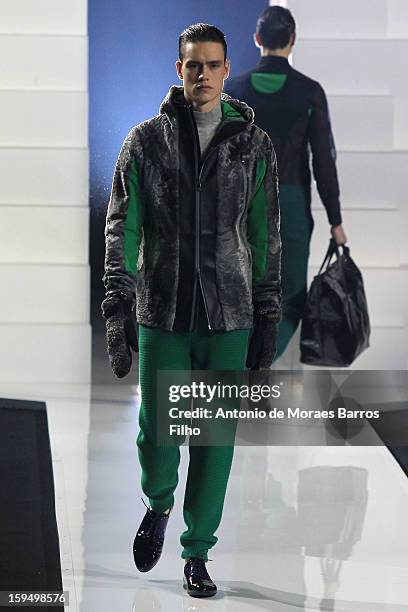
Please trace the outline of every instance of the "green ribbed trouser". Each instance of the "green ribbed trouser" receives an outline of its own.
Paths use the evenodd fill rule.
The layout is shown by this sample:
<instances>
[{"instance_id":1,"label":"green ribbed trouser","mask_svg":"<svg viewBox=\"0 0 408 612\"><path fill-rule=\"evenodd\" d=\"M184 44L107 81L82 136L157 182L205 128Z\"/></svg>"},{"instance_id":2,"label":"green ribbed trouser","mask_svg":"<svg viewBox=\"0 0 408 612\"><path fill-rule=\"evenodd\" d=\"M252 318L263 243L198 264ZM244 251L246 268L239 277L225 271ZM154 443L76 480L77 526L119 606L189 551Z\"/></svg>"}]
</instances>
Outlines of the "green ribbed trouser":
<instances>
[{"instance_id":1,"label":"green ribbed trouser","mask_svg":"<svg viewBox=\"0 0 408 612\"><path fill-rule=\"evenodd\" d=\"M174 494L178 481L178 470L180 459L180 446L157 446L156 441L157 432L156 417L160 418L160 408L157 404L156 374L158 370L244 370L250 329L225 332L209 331L202 301L198 306L197 323L194 331L187 333L168 332L139 325L139 371L142 401L139 416L140 430L137 439L138 454L142 470L141 483L143 492L149 499L151 507L157 512L161 512L174 505ZM227 485L233 458L234 447L233 443L227 446L189 446L189 464L183 509L183 514L187 529L181 534L182 558L198 557L207 560L207 552L219 540L214 534L220 524Z\"/></svg>"},{"instance_id":2,"label":"green ribbed trouser","mask_svg":"<svg viewBox=\"0 0 408 612\"><path fill-rule=\"evenodd\" d=\"M278 328L276 360L283 354L296 330L303 315L307 293L307 271L311 236L313 229L313 221L310 210L310 197L304 187L286 184L281 184L279 188L279 200L281 216L281 222L280 231L282 244L281 267L282 299L282 319Z\"/></svg>"}]
</instances>

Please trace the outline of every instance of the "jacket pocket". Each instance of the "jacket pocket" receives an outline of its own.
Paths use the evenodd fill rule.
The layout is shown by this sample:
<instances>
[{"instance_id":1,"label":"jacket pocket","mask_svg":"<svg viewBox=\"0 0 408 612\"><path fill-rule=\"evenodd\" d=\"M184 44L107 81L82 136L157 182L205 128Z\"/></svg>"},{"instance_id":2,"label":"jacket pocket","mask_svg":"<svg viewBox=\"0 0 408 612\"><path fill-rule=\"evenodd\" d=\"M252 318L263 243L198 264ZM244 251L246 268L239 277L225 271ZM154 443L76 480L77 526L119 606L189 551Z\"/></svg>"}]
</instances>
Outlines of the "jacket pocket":
<instances>
[{"instance_id":1,"label":"jacket pocket","mask_svg":"<svg viewBox=\"0 0 408 612\"><path fill-rule=\"evenodd\" d=\"M249 188L249 178L248 174L249 170L249 161L247 155L241 154L241 165L243 180L243 192L242 199L240 205L240 209L245 209L247 205L248 196Z\"/></svg>"},{"instance_id":2,"label":"jacket pocket","mask_svg":"<svg viewBox=\"0 0 408 612\"><path fill-rule=\"evenodd\" d=\"M139 251L137 270L139 273L141 270L146 271L146 264L150 246L151 240L152 231L151 230L148 232L143 231L143 234Z\"/></svg>"}]
</instances>

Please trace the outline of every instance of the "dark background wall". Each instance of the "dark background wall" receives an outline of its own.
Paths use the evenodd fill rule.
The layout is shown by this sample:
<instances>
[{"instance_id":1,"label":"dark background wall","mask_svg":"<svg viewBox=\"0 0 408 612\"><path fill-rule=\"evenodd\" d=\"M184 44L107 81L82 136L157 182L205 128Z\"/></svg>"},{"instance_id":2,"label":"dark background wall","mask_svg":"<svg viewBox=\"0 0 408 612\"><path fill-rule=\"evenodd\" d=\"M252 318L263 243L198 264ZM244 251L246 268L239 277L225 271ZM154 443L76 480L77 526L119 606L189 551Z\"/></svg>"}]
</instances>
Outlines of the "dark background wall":
<instances>
[{"instance_id":1,"label":"dark background wall","mask_svg":"<svg viewBox=\"0 0 408 612\"><path fill-rule=\"evenodd\" d=\"M173 83L181 84L176 76L175 67L178 51L178 37L182 30L192 23L205 22L214 24L226 34L229 56L232 62L231 76L247 69L257 61L258 51L253 44L252 38L257 16L268 4L266 0L210 0L206 1L176 0L161 2L146 0L122 0L118 3L107 0L89 0L89 81L90 101L89 112L90 126L90 210L91 318L95 332L102 331L103 322L100 315L100 304L103 294L104 223L115 162L123 140L132 126L158 113L159 105Z\"/></svg>"}]
</instances>

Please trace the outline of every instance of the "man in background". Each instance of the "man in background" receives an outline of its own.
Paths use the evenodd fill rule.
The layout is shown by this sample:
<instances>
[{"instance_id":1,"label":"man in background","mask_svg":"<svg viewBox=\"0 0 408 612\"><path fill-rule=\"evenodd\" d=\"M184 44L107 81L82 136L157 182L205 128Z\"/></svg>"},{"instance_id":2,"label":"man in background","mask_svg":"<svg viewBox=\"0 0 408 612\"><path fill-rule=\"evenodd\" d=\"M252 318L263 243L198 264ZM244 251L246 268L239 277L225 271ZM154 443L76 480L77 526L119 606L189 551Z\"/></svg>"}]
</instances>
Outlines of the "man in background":
<instances>
[{"instance_id":1,"label":"man in background","mask_svg":"<svg viewBox=\"0 0 408 612\"><path fill-rule=\"evenodd\" d=\"M326 211L332 234L337 244L344 244L347 239L342 226L336 165L336 153L325 92L319 83L293 69L287 61L296 41L295 22L289 10L279 6L269 6L258 18L254 40L261 53L261 60L252 70L228 81L224 89L231 97L246 102L255 111L255 123L270 136L277 155L279 182L279 197L281 214L282 266L281 274L282 286L282 320L279 326L276 359L283 354L302 317L307 293L307 269L313 222L311 211L311 176L309 158L309 149L311 151L313 172L319 194Z\"/></svg>"}]
</instances>

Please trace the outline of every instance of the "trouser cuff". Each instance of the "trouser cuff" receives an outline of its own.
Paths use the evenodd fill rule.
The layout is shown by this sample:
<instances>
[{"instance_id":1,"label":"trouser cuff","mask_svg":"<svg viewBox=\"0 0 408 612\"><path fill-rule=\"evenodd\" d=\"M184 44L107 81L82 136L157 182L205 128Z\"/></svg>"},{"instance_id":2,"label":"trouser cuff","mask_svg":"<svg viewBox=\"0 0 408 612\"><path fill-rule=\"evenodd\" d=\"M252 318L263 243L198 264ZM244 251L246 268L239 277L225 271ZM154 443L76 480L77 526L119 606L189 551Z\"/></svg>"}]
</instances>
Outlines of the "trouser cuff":
<instances>
[{"instance_id":1,"label":"trouser cuff","mask_svg":"<svg viewBox=\"0 0 408 612\"><path fill-rule=\"evenodd\" d=\"M165 511L169 508L173 507L174 501L173 495L163 500L157 500L149 499L150 507L157 513L161 513Z\"/></svg>"},{"instance_id":2,"label":"trouser cuff","mask_svg":"<svg viewBox=\"0 0 408 612\"><path fill-rule=\"evenodd\" d=\"M192 547L188 547L190 548L185 548L182 552L181 557L184 559L195 558L199 558L205 560L203 561L208 561L208 552L207 550L199 549L195 549Z\"/></svg>"}]
</instances>

